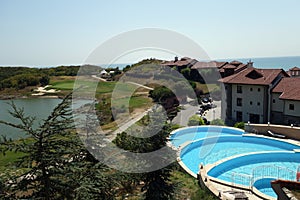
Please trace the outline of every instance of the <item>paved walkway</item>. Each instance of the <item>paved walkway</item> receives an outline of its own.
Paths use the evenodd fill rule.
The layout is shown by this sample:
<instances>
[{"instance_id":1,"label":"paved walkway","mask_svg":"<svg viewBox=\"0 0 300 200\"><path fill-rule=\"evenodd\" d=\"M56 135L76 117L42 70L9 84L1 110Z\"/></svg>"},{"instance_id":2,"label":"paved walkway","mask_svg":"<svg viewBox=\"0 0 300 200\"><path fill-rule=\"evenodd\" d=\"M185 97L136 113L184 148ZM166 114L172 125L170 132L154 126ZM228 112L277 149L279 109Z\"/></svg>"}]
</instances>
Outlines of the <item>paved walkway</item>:
<instances>
[{"instance_id":1,"label":"paved walkway","mask_svg":"<svg viewBox=\"0 0 300 200\"><path fill-rule=\"evenodd\" d=\"M189 104L186 104L182 107L185 108L181 110L173 120L172 122L176 124L178 124L182 126L187 126L189 118L194 115L196 114L200 107L200 105L194 106L193 106ZM221 101L214 101L213 104L214 104L218 107L206 111L206 114L202 117L204 117L209 121L211 121L215 119L221 118Z\"/></svg>"},{"instance_id":2,"label":"paved walkway","mask_svg":"<svg viewBox=\"0 0 300 200\"><path fill-rule=\"evenodd\" d=\"M119 127L118 129L113 132L108 136L110 141L112 141L117 135L117 134L125 131L130 127L140 120L141 119L146 115L148 114L148 112L153 108L147 109L149 110L142 112L144 113L139 114L136 116L132 117L129 121L125 122L120 126Z\"/></svg>"},{"instance_id":3,"label":"paved walkway","mask_svg":"<svg viewBox=\"0 0 300 200\"><path fill-rule=\"evenodd\" d=\"M199 105L195 106L193 106L189 104L185 104L184 106L183 104L183 109L179 112L178 112L176 117L174 118L172 122L175 124L178 124L182 126L187 126L189 118L194 115L195 115L198 109L199 109Z\"/></svg>"}]
</instances>

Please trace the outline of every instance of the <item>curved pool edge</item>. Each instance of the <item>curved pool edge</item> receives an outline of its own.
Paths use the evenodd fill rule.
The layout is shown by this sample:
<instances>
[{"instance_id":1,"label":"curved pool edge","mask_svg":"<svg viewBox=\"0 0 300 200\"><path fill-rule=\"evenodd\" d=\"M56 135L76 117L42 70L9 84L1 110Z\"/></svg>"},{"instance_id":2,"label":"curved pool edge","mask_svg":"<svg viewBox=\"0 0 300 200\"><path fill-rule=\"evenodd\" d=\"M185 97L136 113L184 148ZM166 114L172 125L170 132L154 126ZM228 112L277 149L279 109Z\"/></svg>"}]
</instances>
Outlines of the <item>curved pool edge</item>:
<instances>
[{"instance_id":1,"label":"curved pool edge","mask_svg":"<svg viewBox=\"0 0 300 200\"><path fill-rule=\"evenodd\" d=\"M208 170L207 169L207 174L209 174L209 176L213 176L217 173L214 171L223 171L221 172L230 171L231 170L227 167L232 167L234 163L242 163L244 164L239 166L245 166L249 165L249 161L253 161L254 157L257 159L259 158L260 163L263 159L265 163L272 162L274 158L266 157L272 155L277 156L276 160L278 161L278 156L282 156L280 158L281 162L288 162L291 158L292 157L300 157L300 153L292 151L288 151L286 150L284 151L264 151L249 153L243 154L239 156L234 156L230 159L225 160L227 161L221 160L219 161L214 164L213 167ZM254 162L250 163L253 164L253 163Z\"/></svg>"},{"instance_id":2,"label":"curved pool edge","mask_svg":"<svg viewBox=\"0 0 300 200\"><path fill-rule=\"evenodd\" d=\"M182 162L179 156L177 159L178 164L189 174L195 178L197 178L197 174L195 173L186 166L183 161Z\"/></svg>"},{"instance_id":3,"label":"curved pool edge","mask_svg":"<svg viewBox=\"0 0 300 200\"><path fill-rule=\"evenodd\" d=\"M182 127L172 131L170 134L171 135L175 134L175 132L182 130L190 129L199 128L220 128L224 129L223 128L235 130L246 133L243 129L232 127L224 126L208 125L202 125L198 126L192 126Z\"/></svg>"},{"instance_id":4,"label":"curved pool edge","mask_svg":"<svg viewBox=\"0 0 300 200\"><path fill-rule=\"evenodd\" d=\"M232 160L236 159L240 157L252 155L258 154L262 154L277 153L298 153L296 152L295 152L287 150L284 150L280 151L260 151L248 153L244 153L231 156L220 160L214 163L206 165L207 172L208 172L214 167L216 167L221 164L228 161L228 162Z\"/></svg>"},{"instance_id":5,"label":"curved pool edge","mask_svg":"<svg viewBox=\"0 0 300 200\"><path fill-rule=\"evenodd\" d=\"M197 174L193 172L193 171L189 169L181 159L180 154L181 156L181 150L183 149L192 143L194 141L188 141L184 143L177 149L177 161L180 166L189 174L195 178L197 178ZM200 164L199 165L200 167Z\"/></svg>"},{"instance_id":6,"label":"curved pool edge","mask_svg":"<svg viewBox=\"0 0 300 200\"><path fill-rule=\"evenodd\" d=\"M172 143L172 142L174 139L172 137L182 131L186 131L188 131L187 132L183 132L183 134L192 133L195 131L201 131L201 129L206 129L211 130L209 129L226 130L231 130L236 132L234 133L225 133L227 134L238 135L242 135L246 133L243 129L241 129L233 127L224 126L208 125L203 125L199 126L191 126L179 128L175 130L172 131L169 135L167 139L170 141L172 147L177 149L181 147L183 143L181 145L177 146ZM187 142L186 140L184 143ZM191 130L189 131L186 130ZM238 133L240 134L237 134Z\"/></svg>"},{"instance_id":7,"label":"curved pool edge","mask_svg":"<svg viewBox=\"0 0 300 200\"><path fill-rule=\"evenodd\" d=\"M272 190L276 196L276 193L271 186L271 181L275 180L272 178L261 178L263 179L259 179L254 182L253 185L252 189L254 193L255 193L259 196L263 198L266 198L275 199L273 200L278 199L276 197L268 195L260 191L258 187L265 184L264 180L265 182L266 180L268 184L269 182L268 188L272 189Z\"/></svg>"}]
</instances>

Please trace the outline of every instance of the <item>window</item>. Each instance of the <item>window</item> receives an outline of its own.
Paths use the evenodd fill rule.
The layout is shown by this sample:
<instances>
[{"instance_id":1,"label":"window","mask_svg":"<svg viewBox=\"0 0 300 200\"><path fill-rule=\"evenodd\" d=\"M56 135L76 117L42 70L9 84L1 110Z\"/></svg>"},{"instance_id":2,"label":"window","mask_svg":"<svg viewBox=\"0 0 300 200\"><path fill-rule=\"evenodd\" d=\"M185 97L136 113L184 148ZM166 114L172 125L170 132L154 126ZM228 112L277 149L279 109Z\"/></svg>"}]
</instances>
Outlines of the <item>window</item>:
<instances>
[{"instance_id":1,"label":"window","mask_svg":"<svg viewBox=\"0 0 300 200\"><path fill-rule=\"evenodd\" d=\"M289 110L294 110L294 104L289 104Z\"/></svg>"},{"instance_id":2,"label":"window","mask_svg":"<svg viewBox=\"0 0 300 200\"><path fill-rule=\"evenodd\" d=\"M250 101L250 105L252 105L252 103L254 102Z\"/></svg>"},{"instance_id":3,"label":"window","mask_svg":"<svg viewBox=\"0 0 300 200\"><path fill-rule=\"evenodd\" d=\"M242 93L242 86L239 86L238 84L237 89L237 93Z\"/></svg>"},{"instance_id":4,"label":"window","mask_svg":"<svg viewBox=\"0 0 300 200\"><path fill-rule=\"evenodd\" d=\"M237 111L236 114L236 121L238 122L242 122L243 120L243 116L242 118L243 113L239 111Z\"/></svg>"},{"instance_id":5,"label":"window","mask_svg":"<svg viewBox=\"0 0 300 200\"><path fill-rule=\"evenodd\" d=\"M258 92L260 92L260 88L258 88Z\"/></svg>"},{"instance_id":6,"label":"window","mask_svg":"<svg viewBox=\"0 0 300 200\"><path fill-rule=\"evenodd\" d=\"M260 102L257 102L257 106L260 106Z\"/></svg>"},{"instance_id":7,"label":"window","mask_svg":"<svg viewBox=\"0 0 300 200\"><path fill-rule=\"evenodd\" d=\"M242 106L242 98L237 98L237 106Z\"/></svg>"},{"instance_id":8,"label":"window","mask_svg":"<svg viewBox=\"0 0 300 200\"><path fill-rule=\"evenodd\" d=\"M275 103L275 99L273 99L273 103Z\"/></svg>"},{"instance_id":9,"label":"window","mask_svg":"<svg viewBox=\"0 0 300 200\"><path fill-rule=\"evenodd\" d=\"M250 91L253 91L253 88L250 88Z\"/></svg>"}]
</instances>

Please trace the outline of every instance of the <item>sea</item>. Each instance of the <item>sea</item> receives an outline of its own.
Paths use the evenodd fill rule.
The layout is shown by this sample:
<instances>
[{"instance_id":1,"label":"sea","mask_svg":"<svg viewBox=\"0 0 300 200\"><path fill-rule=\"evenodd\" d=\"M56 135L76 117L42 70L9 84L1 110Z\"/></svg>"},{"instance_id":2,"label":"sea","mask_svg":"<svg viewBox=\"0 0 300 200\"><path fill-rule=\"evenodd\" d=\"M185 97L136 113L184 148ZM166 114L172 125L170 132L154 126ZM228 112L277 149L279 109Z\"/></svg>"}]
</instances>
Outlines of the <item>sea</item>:
<instances>
[{"instance_id":1,"label":"sea","mask_svg":"<svg viewBox=\"0 0 300 200\"><path fill-rule=\"evenodd\" d=\"M285 57L263 57L243 58L238 58L220 59L216 59L216 61L225 61L230 62L236 60L246 64L250 59L253 63L254 67L258 68L279 69L283 69L286 71L296 66L300 68L300 56L287 56ZM127 66L132 64L134 63L113 63L111 64L99 64L98 66L102 67L103 68L114 68L118 67L121 70ZM57 67L55 66L35 66L34 67L41 68L46 68ZM198 59L196 60L200 61L204 60ZM32 67L34 66L28 66L28 67ZM77 64L79 65L81 65L82 64ZM72 64L75 65L77 65L76 64Z\"/></svg>"},{"instance_id":2,"label":"sea","mask_svg":"<svg viewBox=\"0 0 300 200\"><path fill-rule=\"evenodd\" d=\"M221 59L217 59L217 61L225 61L230 62L236 60L246 64L247 62L251 60L253 62L253 66L257 68L277 69L283 69L286 71L296 66L300 68L300 56L290 56L286 57L267 57L247 58L239 58ZM114 67L119 67L119 69L122 69L128 65L132 65L129 63L125 63L127 64L121 64L101 65L105 68L108 67L116 68ZM201 58L197 60L201 61Z\"/></svg>"},{"instance_id":3,"label":"sea","mask_svg":"<svg viewBox=\"0 0 300 200\"><path fill-rule=\"evenodd\" d=\"M251 60L253 62L253 66L257 68L277 69L283 69L286 71L296 66L300 68L300 56L290 56L288 57L268 57L250 58L246 58L226 59L218 59L218 61L227 61L229 62L235 60L239 61L246 64L247 62Z\"/></svg>"}]
</instances>

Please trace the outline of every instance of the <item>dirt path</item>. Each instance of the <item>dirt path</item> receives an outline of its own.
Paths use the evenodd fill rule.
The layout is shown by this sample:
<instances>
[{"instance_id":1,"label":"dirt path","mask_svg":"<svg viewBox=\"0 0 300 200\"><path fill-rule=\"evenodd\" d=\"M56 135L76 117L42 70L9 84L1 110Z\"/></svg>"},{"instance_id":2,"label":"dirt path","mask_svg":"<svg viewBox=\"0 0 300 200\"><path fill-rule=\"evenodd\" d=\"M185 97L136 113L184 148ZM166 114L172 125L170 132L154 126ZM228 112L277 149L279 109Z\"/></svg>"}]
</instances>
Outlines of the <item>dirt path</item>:
<instances>
[{"instance_id":1,"label":"dirt path","mask_svg":"<svg viewBox=\"0 0 300 200\"><path fill-rule=\"evenodd\" d=\"M128 83L133 84L144 88L150 90L155 90L153 88L146 86L144 86L144 85L133 82L125 82Z\"/></svg>"},{"instance_id":2,"label":"dirt path","mask_svg":"<svg viewBox=\"0 0 300 200\"><path fill-rule=\"evenodd\" d=\"M90 76L95 79L100 80L104 82L107 82L107 80L99 77L95 75Z\"/></svg>"}]
</instances>

